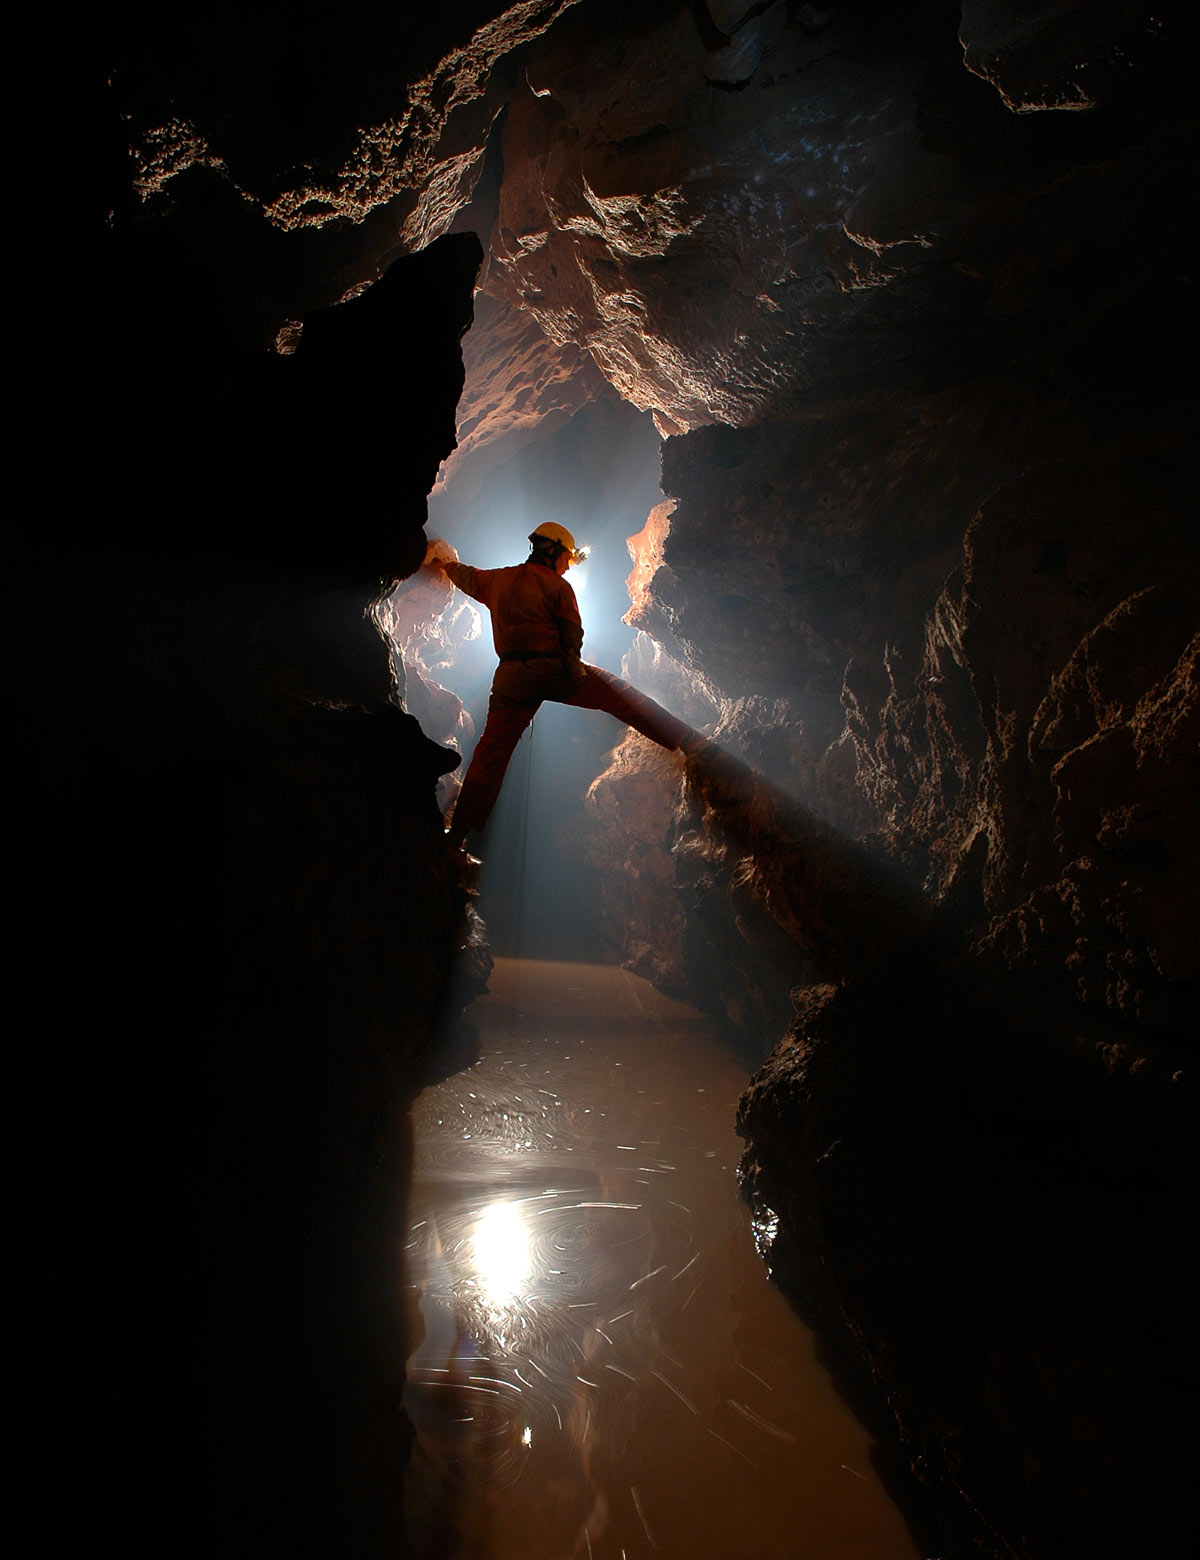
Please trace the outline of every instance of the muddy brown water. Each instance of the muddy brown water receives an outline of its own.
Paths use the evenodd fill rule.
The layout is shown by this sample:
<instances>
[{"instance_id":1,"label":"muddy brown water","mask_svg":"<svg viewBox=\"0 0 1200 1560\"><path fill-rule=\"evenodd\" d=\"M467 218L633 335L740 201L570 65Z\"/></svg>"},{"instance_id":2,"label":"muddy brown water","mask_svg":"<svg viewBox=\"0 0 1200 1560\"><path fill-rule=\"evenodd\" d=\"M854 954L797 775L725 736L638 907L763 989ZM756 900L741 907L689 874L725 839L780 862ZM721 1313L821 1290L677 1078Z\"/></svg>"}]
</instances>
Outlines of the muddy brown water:
<instances>
[{"instance_id":1,"label":"muddy brown water","mask_svg":"<svg viewBox=\"0 0 1200 1560\"><path fill-rule=\"evenodd\" d=\"M480 1060L421 1095L414 1108L415 1169L406 1265L425 1330L408 1363L405 1406L417 1433L404 1491L410 1536L418 1560L674 1560L915 1560L919 1555L903 1518L872 1467L872 1438L835 1390L809 1332L767 1278L734 1173L740 1149L733 1122L746 1066L727 1053L702 1015L619 968L528 960L499 960L486 995L471 1010L480 1032Z\"/></svg>"}]
</instances>

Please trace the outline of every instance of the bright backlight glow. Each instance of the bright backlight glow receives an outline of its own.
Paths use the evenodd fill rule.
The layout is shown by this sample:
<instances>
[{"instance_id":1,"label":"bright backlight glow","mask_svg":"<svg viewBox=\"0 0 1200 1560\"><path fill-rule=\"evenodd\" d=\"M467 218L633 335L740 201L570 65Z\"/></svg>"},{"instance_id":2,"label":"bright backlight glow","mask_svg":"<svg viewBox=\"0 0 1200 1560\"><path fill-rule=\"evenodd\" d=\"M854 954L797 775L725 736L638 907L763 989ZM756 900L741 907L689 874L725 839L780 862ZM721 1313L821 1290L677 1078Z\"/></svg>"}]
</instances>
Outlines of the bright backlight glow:
<instances>
[{"instance_id":1,"label":"bright backlight glow","mask_svg":"<svg viewBox=\"0 0 1200 1560\"><path fill-rule=\"evenodd\" d=\"M566 578L578 598L586 595L589 572L586 561L582 564L574 566L568 571Z\"/></svg>"},{"instance_id":2,"label":"bright backlight glow","mask_svg":"<svg viewBox=\"0 0 1200 1560\"><path fill-rule=\"evenodd\" d=\"M479 1285L486 1299L493 1305L501 1305L513 1298L530 1276L533 1263L532 1245L524 1219L518 1208L510 1203L496 1203L489 1206L480 1216L473 1238L474 1263Z\"/></svg>"}]
</instances>

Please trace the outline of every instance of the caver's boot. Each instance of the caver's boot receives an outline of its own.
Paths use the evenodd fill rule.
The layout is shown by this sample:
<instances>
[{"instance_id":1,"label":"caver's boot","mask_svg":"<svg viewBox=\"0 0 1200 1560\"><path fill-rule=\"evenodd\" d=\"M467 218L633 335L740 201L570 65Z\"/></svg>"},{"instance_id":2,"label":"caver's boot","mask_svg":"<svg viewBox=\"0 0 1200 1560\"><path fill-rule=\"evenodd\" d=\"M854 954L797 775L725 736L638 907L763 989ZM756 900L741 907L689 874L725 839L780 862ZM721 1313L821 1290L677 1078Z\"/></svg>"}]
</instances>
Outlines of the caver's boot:
<instances>
[{"instance_id":1,"label":"caver's boot","mask_svg":"<svg viewBox=\"0 0 1200 1560\"><path fill-rule=\"evenodd\" d=\"M478 881L482 865L481 860L469 853L466 847L466 831L456 831L453 825L445 831L448 850L448 864L451 881L469 896L474 898L478 893Z\"/></svg>"},{"instance_id":2,"label":"caver's boot","mask_svg":"<svg viewBox=\"0 0 1200 1560\"><path fill-rule=\"evenodd\" d=\"M693 732L682 741L677 750L687 762L691 762L715 749L715 745L711 739L698 732Z\"/></svg>"}]
</instances>

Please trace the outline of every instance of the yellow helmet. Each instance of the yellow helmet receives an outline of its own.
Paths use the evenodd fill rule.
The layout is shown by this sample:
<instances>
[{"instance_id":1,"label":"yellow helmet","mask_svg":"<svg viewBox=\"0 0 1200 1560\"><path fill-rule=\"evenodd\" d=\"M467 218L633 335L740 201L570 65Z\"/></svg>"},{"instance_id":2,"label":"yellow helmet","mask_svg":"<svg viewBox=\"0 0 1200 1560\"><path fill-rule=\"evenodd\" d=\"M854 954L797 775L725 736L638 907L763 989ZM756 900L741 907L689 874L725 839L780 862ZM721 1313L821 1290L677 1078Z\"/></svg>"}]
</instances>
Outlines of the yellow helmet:
<instances>
[{"instance_id":1,"label":"yellow helmet","mask_svg":"<svg viewBox=\"0 0 1200 1560\"><path fill-rule=\"evenodd\" d=\"M578 548L572 535L565 527L554 522L547 522L538 526L530 535L528 539L535 548L542 542L550 542L567 553L571 564L580 564L587 558L587 548Z\"/></svg>"}]
</instances>

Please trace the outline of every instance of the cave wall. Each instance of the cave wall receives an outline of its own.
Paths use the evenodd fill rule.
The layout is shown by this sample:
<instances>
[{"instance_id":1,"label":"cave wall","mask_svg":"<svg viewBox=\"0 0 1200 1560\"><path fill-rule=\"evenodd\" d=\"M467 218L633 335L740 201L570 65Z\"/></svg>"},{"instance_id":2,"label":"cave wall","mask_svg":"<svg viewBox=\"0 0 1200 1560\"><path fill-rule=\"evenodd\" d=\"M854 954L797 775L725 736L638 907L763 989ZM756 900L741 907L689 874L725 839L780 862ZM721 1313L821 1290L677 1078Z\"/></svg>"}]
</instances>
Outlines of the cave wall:
<instances>
[{"instance_id":1,"label":"cave wall","mask_svg":"<svg viewBox=\"0 0 1200 1560\"><path fill-rule=\"evenodd\" d=\"M663 449L663 490L673 502L659 565L631 617L667 653L665 677L643 656L644 683L667 698L682 670L716 703L709 729L724 752L693 762L684 787L631 737L592 789L613 914L633 967L705 999L768 1057L742 1101L747 1185L780 1219L773 1261L790 1286L860 1362L898 1422L913 1466L965 1525L955 1541L997 1555L1128 1554L1149 1522L1163 1554L1187 1551L1187 1403L1196 1360L1180 1234L1193 1205L1191 1039L1197 1029L1197 547L1192 525L1195 396L1169 342L1174 323L1188 318L1188 226L1169 215L1196 150L1163 61L1130 60L1117 76L1100 16L1090 41L1093 118L1034 127L1063 57L1040 56L1037 26L980 72L1023 117L994 121L971 84L949 87L939 60L909 76L910 138L955 159L953 209L933 214L918 258L829 328L844 356L822 366L821 338L783 394L757 376L758 403L725 408L720 426L673 434ZM897 230L919 231L905 179L846 200L843 225L885 259ZM915 354L906 343L923 310L956 340ZM963 8L967 69L977 66L979 9ZM656 305L646 317L680 349L687 331ZM856 359L868 323L880 357L869 369ZM641 929L658 922L670 936L650 947ZM955 295L939 266L970 278Z\"/></svg>"},{"instance_id":2,"label":"cave wall","mask_svg":"<svg viewBox=\"0 0 1200 1560\"><path fill-rule=\"evenodd\" d=\"M403 1540L395 1485L405 1440L395 1411L407 1349L399 1250L407 1146L404 1115L442 1021L484 987L489 958L462 887L447 872L437 781L459 761L394 702L388 653L367 611L408 548L423 554L423 501L438 448L448 448L478 244L463 237L392 268L365 340L313 330L302 354L261 363L221 336L177 356L146 351L164 324L133 309L111 320L118 334L90 451L94 496L84 513L62 508L22 555L23 578L36 582L20 616L33 651L25 697L19 1004L28 1036L21 1067L23 1182L32 1258L22 1269L45 1352L28 1410L42 1516L52 1495L92 1541L157 1549L166 1530L186 1553L333 1554L346 1541L368 1553ZM420 415L399 407L393 385L398 360L427 386Z\"/></svg>"},{"instance_id":3,"label":"cave wall","mask_svg":"<svg viewBox=\"0 0 1200 1560\"><path fill-rule=\"evenodd\" d=\"M401 1269L408 1101L424 1079L433 1036L484 985L489 957L463 888L447 871L437 781L456 762L396 701L387 649L368 613L382 587L421 562L427 491L450 448L480 247L473 234L450 235L383 269L374 250L357 263L378 285L335 310L346 281L328 252L286 250L217 166L182 168L153 199L138 196L135 119L142 90L209 107L221 123L223 160L283 157L253 139L282 106L264 52L300 98L298 51L319 80L320 35L276 58L277 27L125 12L114 32L94 26L43 44L44 121L27 317L31 336L18 419L17 543L10 622L19 659L15 957L18 1293L27 1343L19 1398L18 1531L26 1545L213 1555L404 1554L399 1488L407 1435L397 1409L410 1336ZM343 135L361 109L325 103ZM243 32L259 27L261 48L251 70Z\"/></svg>"},{"instance_id":4,"label":"cave wall","mask_svg":"<svg viewBox=\"0 0 1200 1560\"><path fill-rule=\"evenodd\" d=\"M28 350L15 625L22 646L19 985L24 1296L40 1319L26 1459L56 1471L31 1504L129 1548L153 1543L237 1553L404 1551L390 1490L404 1435L389 1414L405 1346L382 1253L399 1216L380 1168L404 1158L398 1106L419 1079L433 1018L484 976L477 937L458 993L445 980L473 929L460 887L447 880L436 796L451 758L394 702L390 661L365 611L383 584L418 567L426 495L457 434L466 482L543 424L619 397L653 416L665 442L661 521L635 596L634 679L716 737L685 777L632 737L592 785L590 841L613 955L725 1015L762 1066L743 1101L747 1184L780 1218L771 1262L888 1405L916 1467L953 1514L963 1552L1029 1556L1182 1552L1190 1340L1183 1262L1191 1182L1187 1050L1197 1014L1194 405L1186 355L1195 156L1186 7L831 4L477 3L434 17L367 6L343 32L324 19L139 9L38 40L25 320ZM472 388L454 427L476 276Z\"/></svg>"},{"instance_id":5,"label":"cave wall","mask_svg":"<svg viewBox=\"0 0 1200 1560\"><path fill-rule=\"evenodd\" d=\"M583 7L537 45L503 127L504 168L484 289L497 306L538 321L557 361L583 347L625 397L652 412L663 435L664 512L656 534L633 542L634 680L711 731L718 748L678 770L631 736L591 787L592 839L610 934L628 965L718 1011L764 1063L742 1103L747 1185L779 1218L773 1262L890 1406L916 1470L936 1490L965 1549L1026 1556L1136 1550L1151 1498L1156 1543L1170 1554L1186 1545L1185 1388L1194 1354L1179 1233L1191 1205L1189 1048L1197 1017L1197 548L1190 524L1196 400L1172 337L1192 315L1188 275L1194 224L1176 198L1194 177L1195 135L1178 68L1183 16L1134 8L946 9L901 18L878 7L763 7L707 11L715 33L682 9L606 35Z\"/></svg>"}]
</instances>

